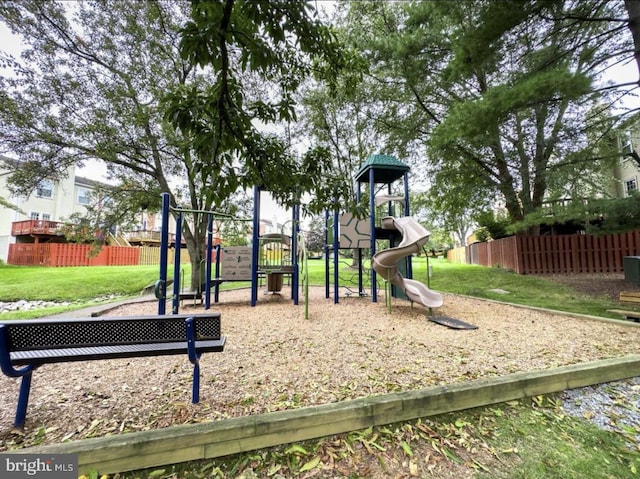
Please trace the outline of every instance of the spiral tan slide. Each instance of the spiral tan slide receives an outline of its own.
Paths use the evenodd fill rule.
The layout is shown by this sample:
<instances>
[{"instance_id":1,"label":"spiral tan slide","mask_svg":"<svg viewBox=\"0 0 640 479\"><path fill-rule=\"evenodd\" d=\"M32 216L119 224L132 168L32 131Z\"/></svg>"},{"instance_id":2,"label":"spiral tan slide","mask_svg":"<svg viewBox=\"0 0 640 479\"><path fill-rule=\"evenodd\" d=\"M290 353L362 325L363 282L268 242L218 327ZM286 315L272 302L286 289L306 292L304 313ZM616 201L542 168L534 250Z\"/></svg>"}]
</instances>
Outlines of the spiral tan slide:
<instances>
[{"instance_id":1,"label":"spiral tan slide","mask_svg":"<svg viewBox=\"0 0 640 479\"><path fill-rule=\"evenodd\" d=\"M377 252L372 259L373 269L385 280L402 289L410 300L429 308L441 307L443 303L443 295L429 289L426 285L419 281L403 277L396 266L400 260L412 254L420 252L422 247L428 240L430 233L412 217L404 217L396 218L388 215L382 219L382 228L387 229L394 229L400 232L402 240L398 246Z\"/></svg>"}]
</instances>

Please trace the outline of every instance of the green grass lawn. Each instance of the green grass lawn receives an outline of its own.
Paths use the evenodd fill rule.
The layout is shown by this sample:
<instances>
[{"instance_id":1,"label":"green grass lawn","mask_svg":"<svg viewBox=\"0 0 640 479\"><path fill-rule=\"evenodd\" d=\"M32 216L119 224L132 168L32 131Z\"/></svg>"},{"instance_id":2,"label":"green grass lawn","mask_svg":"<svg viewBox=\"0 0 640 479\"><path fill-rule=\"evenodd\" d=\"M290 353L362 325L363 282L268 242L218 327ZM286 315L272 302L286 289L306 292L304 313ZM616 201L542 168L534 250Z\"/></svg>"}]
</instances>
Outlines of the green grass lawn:
<instances>
[{"instance_id":1,"label":"green grass lawn","mask_svg":"<svg viewBox=\"0 0 640 479\"><path fill-rule=\"evenodd\" d=\"M569 287L542 277L521 275L499 268L490 268L482 266L450 263L446 260L429 258L432 274L430 279L427 274L427 258L418 256L412 260L413 278L429 285L431 289L442 292L460 294L518 304L598 316L617 318L606 311L619 306L605 296L595 297L584 294ZM349 270L349 260L342 260L340 266L340 286L357 287L357 270ZM309 261L310 284L324 284L324 261ZM503 290L509 293L494 292L490 290ZM366 286L370 284L367 277ZM382 288L383 284L379 283L378 287Z\"/></svg>"},{"instance_id":2,"label":"green grass lawn","mask_svg":"<svg viewBox=\"0 0 640 479\"><path fill-rule=\"evenodd\" d=\"M76 267L54 268L2 265L0 269L0 301L16 301L21 299L32 300L63 301L88 300L98 297L111 294L126 296L137 295L146 286L154 282L158 275L158 266Z\"/></svg>"},{"instance_id":3,"label":"green grass lawn","mask_svg":"<svg viewBox=\"0 0 640 479\"><path fill-rule=\"evenodd\" d=\"M73 302L73 305L20 313L5 313L2 317L7 319L40 316L84 306L97 298L112 294L125 298L139 295L143 288L154 283L159 277L159 266L72 267L62 268L49 268L1 265L0 270L0 301L7 302L21 300L41 300L61 302ZM613 317L607 310L617 307L615 303L606 297L595 297L584 294L545 278L521 275L498 268L490 268L472 265L453 264L441 259L429 259L433 277L427 278L427 260L423 257L413 260L413 278L428 284L434 290L545 308L598 316ZM308 262L309 285L325 285L325 262L321 260L312 260ZM349 259L340 261L340 286L357 288L357 270L349 268ZM190 265L182 265L182 278L190 278ZM225 283L223 288L246 287L248 283ZM365 288L370 289L369 277L365 273ZM490 291L496 289L509 292L505 294ZM379 281L378 287L383 289L383 283ZM363 267L368 268L368 260Z\"/></svg>"}]
</instances>

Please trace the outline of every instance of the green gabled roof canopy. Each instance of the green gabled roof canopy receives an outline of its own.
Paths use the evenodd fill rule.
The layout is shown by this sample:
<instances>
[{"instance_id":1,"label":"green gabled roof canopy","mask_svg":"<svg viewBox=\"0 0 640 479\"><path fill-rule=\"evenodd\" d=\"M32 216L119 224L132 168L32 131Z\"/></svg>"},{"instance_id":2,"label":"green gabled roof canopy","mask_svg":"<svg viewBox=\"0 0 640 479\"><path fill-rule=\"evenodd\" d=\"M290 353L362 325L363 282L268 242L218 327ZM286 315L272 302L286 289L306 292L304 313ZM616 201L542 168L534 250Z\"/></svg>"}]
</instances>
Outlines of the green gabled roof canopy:
<instances>
[{"instance_id":1,"label":"green gabled roof canopy","mask_svg":"<svg viewBox=\"0 0 640 479\"><path fill-rule=\"evenodd\" d=\"M356 181L361 182L369 182L369 171L373 169L374 183L381 183L388 184L403 177L404 173L410 170L410 167L400 161L393 156L377 154L375 155L370 155L358 171L355 176Z\"/></svg>"}]
</instances>

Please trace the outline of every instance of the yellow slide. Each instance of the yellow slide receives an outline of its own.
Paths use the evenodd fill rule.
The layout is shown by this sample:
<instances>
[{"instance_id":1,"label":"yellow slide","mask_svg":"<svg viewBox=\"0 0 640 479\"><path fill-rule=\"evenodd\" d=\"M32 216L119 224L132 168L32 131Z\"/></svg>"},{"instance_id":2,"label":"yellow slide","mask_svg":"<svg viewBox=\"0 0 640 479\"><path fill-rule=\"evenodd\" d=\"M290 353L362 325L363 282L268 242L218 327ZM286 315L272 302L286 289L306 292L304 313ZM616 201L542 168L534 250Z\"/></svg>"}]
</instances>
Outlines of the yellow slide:
<instances>
[{"instance_id":1,"label":"yellow slide","mask_svg":"<svg viewBox=\"0 0 640 479\"><path fill-rule=\"evenodd\" d=\"M372 267L383 279L402 289L407 297L412 301L429 308L441 307L443 303L443 295L431 290L423 283L419 281L403 277L398 270L397 265L400 260L412 254L420 252L422 247L428 240L431 233L411 217L404 217L398 218L387 216L382 219L382 229L396 229L402 236L402 240L398 246L377 252L372 259Z\"/></svg>"}]
</instances>

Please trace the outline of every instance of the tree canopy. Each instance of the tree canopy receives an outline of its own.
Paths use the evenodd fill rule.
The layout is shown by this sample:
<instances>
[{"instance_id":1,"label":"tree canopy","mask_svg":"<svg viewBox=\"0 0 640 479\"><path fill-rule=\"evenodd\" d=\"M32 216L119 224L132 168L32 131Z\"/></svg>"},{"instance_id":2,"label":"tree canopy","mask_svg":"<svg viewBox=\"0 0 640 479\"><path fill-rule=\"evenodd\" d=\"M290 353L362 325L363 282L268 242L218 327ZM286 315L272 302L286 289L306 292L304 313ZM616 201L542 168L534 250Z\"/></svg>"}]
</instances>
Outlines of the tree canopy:
<instances>
[{"instance_id":1,"label":"tree canopy","mask_svg":"<svg viewBox=\"0 0 640 479\"><path fill-rule=\"evenodd\" d=\"M170 192L172 207L233 212L237 207L228 200L237 189L258 184L275 192L275 197L290 205L300 190L322 179L319 171L328 160L321 149L298 158L288 150L288 143L267 127L275 122L293 120L294 91L311 72L322 82L344 61L329 28L317 20L309 3L295 1L273 2L179 2L158 0L146 2L76 2L6 1L0 7L0 18L26 46L20 59L2 55L2 65L9 73L0 78L0 151L23 160L11 176L16 192L27 193L43 178L57 179L70 165L97 159L107 165L114 210L122 214L159 206L160 192ZM193 264L198 265L204 255L205 219L201 214L185 224L184 234Z\"/></svg>"},{"instance_id":2,"label":"tree canopy","mask_svg":"<svg viewBox=\"0 0 640 479\"><path fill-rule=\"evenodd\" d=\"M288 1L258 1L246 2L226 0L217 2L193 1L192 18L183 31L180 54L193 67L199 67L203 75L212 77L212 81L177 89L168 96L166 118L190 140L199 157L198 170L215 179L215 187L223 197L241 186L258 185L270 191L275 198L288 205L295 203L303 192L321 190L324 172L332 165L325 149L303 152L300 158L282 138L266 133L264 125L290 123L296 120L296 94L301 84L311 77L331 85L337 72L347 65L349 58L341 49L331 29L317 18L310 2ZM252 82L259 82L272 88L262 88L258 96L247 95L248 86Z\"/></svg>"},{"instance_id":3,"label":"tree canopy","mask_svg":"<svg viewBox=\"0 0 640 479\"><path fill-rule=\"evenodd\" d=\"M320 19L312 2L215 0L127 2L45 2L28 0L2 2L0 18L27 46L21 58L0 57L5 73L0 80L0 153L18 156L24 166L11 174L16 191L28 192L41 178L54 178L72 164L96 159L107 165L117 213L158 205L160 192L170 192L173 206L233 212L232 194L255 184L270 191L282 205L291 205L310 192L307 210L318 213L328 206L354 208L351 175L371 153L394 154L411 164L414 178L430 187L430 204L440 212L441 223L462 233L473 211L504 206L512 222L522 221L546 201L586 193L596 195L606 190L607 170L616 155L610 106L616 87L594 88L600 75L610 65L633 56L638 14L633 2L599 0L412 2L340 2L332 26ZM203 258L204 223L199 219L186 227L185 235L193 262Z\"/></svg>"},{"instance_id":4,"label":"tree canopy","mask_svg":"<svg viewBox=\"0 0 640 479\"><path fill-rule=\"evenodd\" d=\"M569 194L565 187L580 181L584 186L614 158L613 150L604 151L603 145L609 145L606 97L593 91L594 81L602 67L620 50L628 51L629 38L619 35L619 25L604 21L578 22L574 18L619 18L625 16L622 3L557 1L551 2L464 2L416 2L400 3L370 2L350 4L347 25L359 50L365 52L371 63L372 81L371 95L377 94L383 111L376 119L376 129L399 154L419 158L412 164L428 175L440 208L459 211L469 204L504 206L513 222L519 221L538 208L549 195Z\"/></svg>"}]
</instances>

